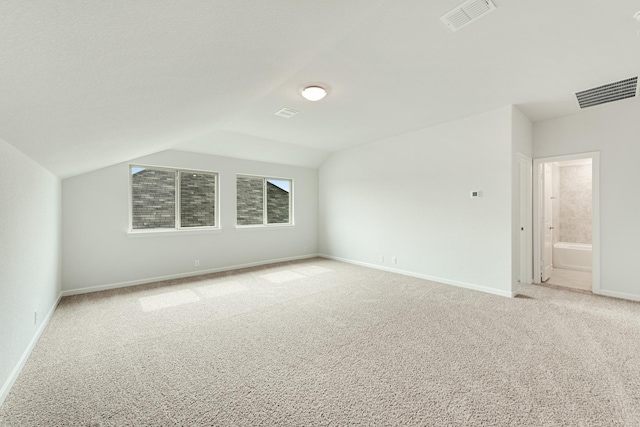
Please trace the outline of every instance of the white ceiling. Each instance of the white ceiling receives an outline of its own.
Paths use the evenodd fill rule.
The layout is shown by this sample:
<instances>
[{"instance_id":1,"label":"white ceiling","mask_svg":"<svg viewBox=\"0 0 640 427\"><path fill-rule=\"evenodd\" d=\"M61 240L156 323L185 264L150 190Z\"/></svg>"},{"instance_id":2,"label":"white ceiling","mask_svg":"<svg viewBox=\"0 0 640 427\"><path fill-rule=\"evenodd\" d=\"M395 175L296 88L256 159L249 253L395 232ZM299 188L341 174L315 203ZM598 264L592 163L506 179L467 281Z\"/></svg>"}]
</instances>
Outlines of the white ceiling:
<instances>
[{"instance_id":1,"label":"white ceiling","mask_svg":"<svg viewBox=\"0 0 640 427\"><path fill-rule=\"evenodd\" d=\"M211 0L63 1L39 0L0 0L0 136L59 176L67 177L169 148L236 157L317 167L335 151L511 104L518 105L534 121L578 112L574 92L637 75L640 71L640 23L631 18L640 7L640 0L493 0L498 9L454 33L447 29L438 17L459 4L461 0L294 0L234 1ZM298 95L303 86L316 82L328 86L329 94L322 102L310 103ZM287 120L273 114L285 106L301 113Z\"/></svg>"}]
</instances>

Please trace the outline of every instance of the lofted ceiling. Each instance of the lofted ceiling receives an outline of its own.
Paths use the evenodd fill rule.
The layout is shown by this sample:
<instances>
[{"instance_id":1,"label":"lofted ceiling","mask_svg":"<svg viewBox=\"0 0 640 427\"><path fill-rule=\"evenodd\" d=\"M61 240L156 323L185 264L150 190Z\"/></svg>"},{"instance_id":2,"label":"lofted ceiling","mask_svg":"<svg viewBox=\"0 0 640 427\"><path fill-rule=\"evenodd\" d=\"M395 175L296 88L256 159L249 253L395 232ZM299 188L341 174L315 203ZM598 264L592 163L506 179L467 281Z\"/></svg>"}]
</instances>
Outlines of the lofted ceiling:
<instances>
[{"instance_id":1,"label":"lofted ceiling","mask_svg":"<svg viewBox=\"0 0 640 427\"><path fill-rule=\"evenodd\" d=\"M575 92L637 75L640 71L640 23L632 18L640 6L640 0L493 0L497 8L479 20L453 33L438 18L459 4L460 0L294 0L232 1L211 0L63 1L39 0L0 0L0 137L63 178L163 150L174 149L313 167L318 167L333 152L511 104L517 105L534 121L577 113ZM303 86L316 83L327 87L330 95L315 104L300 97ZM284 106L300 112L289 120L273 115Z\"/></svg>"}]
</instances>

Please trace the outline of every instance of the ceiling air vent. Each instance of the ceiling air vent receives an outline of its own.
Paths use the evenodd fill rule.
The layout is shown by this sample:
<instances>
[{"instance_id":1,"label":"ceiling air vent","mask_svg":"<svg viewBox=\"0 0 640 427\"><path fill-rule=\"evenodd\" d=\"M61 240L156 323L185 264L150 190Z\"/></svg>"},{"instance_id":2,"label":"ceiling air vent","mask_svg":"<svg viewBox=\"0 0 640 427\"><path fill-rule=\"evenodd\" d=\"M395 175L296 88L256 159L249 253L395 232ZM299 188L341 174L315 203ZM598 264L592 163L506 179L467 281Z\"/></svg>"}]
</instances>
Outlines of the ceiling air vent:
<instances>
[{"instance_id":1,"label":"ceiling air vent","mask_svg":"<svg viewBox=\"0 0 640 427\"><path fill-rule=\"evenodd\" d=\"M289 118L297 114L299 112L298 111L286 108L283 108L275 113L277 116L285 118Z\"/></svg>"},{"instance_id":2,"label":"ceiling air vent","mask_svg":"<svg viewBox=\"0 0 640 427\"><path fill-rule=\"evenodd\" d=\"M637 92L637 84L638 76L579 92L576 95L578 101L581 109L606 103L620 100L628 98L635 97Z\"/></svg>"},{"instance_id":3,"label":"ceiling air vent","mask_svg":"<svg viewBox=\"0 0 640 427\"><path fill-rule=\"evenodd\" d=\"M456 31L461 28L483 16L496 8L491 0L469 0L439 18L453 31Z\"/></svg>"}]
</instances>

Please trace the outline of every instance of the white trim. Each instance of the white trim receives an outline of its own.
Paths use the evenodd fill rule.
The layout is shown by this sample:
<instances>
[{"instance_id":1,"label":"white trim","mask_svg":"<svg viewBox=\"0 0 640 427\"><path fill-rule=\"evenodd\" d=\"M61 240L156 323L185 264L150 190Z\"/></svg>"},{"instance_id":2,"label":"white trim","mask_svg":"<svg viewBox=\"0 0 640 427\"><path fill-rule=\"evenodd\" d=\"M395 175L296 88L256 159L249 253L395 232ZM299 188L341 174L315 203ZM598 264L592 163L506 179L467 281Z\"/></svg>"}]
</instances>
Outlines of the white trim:
<instances>
[{"instance_id":1,"label":"white trim","mask_svg":"<svg viewBox=\"0 0 640 427\"><path fill-rule=\"evenodd\" d=\"M375 269L399 274L422 279L472 290L510 298L514 298L517 294L510 291L504 291L480 285L452 280L428 275L377 265L329 255L320 253L317 256L324 258L347 263Z\"/></svg>"},{"instance_id":2,"label":"white trim","mask_svg":"<svg viewBox=\"0 0 640 427\"><path fill-rule=\"evenodd\" d=\"M214 227L195 227L191 228L185 228L177 229L173 228L161 229L141 229L126 231L127 237L153 237L162 236L185 235L201 234L220 233L224 230L220 228Z\"/></svg>"},{"instance_id":3,"label":"white trim","mask_svg":"<svg viewBox=\"0 0 640 427\"><path fill-rule=\"evenodd\" d=\"M600 153L598 152L592 156L592 169L593 173L592 180L592 255L592 291L598 294L601 290L600 276L601 272L600 257L600 241L601 237L600 230Z\"/></svg>"},{"instance_id":4,"label":"white trim","mask_svg":"<svg viewBox=\"0 0 640 427\"><path fill-rule=\"evenodd\" d=\"M134 286L163 281L203 275L220 272L231 271L246 268L283 262L293 261L318 257L318 254L310 254L306 255L296 256L243 264L196 271L156 277L116 283L76 289L67 290L63 290L61 296L68 296L108 290Z\"/></svg>"},{"instance_id":5,"label":"white trim","mask_svg":"<svg viewBox=\"0 0 640 427\"><path fill-rule=\"evenodd\" d=\"M594 290L593 293L599 295L616 298L634 301L639 301L640 303L640 295L638 295L623 293L615 291L610 291L601 289L597 291Z\"/></svg>"},{"instance_id":6,"label":"white trim","mask_svg":"<svg viewBox=\"0 0 640 427\"><path fill-rule=\"evenodd\" d=\"M19 360L5 382L0 389L0 405L1 407L9 393L13 385L17 379L28 359L49 322L62 297L62 293L60 293L52 306L40 324L36 332L33 336Z\"/></svg>"},{"instance_id":7,"label":"white trim","mask_svg":"<svg viewBox=\"0 0 640 427\"><path fill-rule=\"evenodd\" d=\"M249 173L236 173L236 177L241 176L251 177L268 179L277 180L286 180L293 181L293 178L285 177L278 177L270 175L251 174Z\"/></svg>"},{"instance_id":8,"label":"white trim","mask_svg":"<svg viewBox=\"0 0 640 427\"><path fill-rule=\"evenodd\" d=\"M534 279L533 283L540 284L540 229L539 225L540 195L541 190L539 186L540 165L547 163L568 161L588 158L592 158L592 194L593 198L592 203L592 292L598 294L616 296L611 294L626 295L608 291L602 291L600 281L600 177L600 152L587 152L574 154L534 159L533 174L533 211L534 219L533 223L534 235L533 243L534 251ZM620 298L633 299L628 297L618 296Z\"/></svg>"},{"instance_id":9,"label":"white trim","mask_svg":"<svg viewBox=\"0 0 640 427\"><path fill-rule=\"evenodd\" d=\"M293 224L270 224L266 225L236 225L235 227L236 231L254 231L274 229L285 228L291 229L297 227Z\"/></svg>"}]
</instances>

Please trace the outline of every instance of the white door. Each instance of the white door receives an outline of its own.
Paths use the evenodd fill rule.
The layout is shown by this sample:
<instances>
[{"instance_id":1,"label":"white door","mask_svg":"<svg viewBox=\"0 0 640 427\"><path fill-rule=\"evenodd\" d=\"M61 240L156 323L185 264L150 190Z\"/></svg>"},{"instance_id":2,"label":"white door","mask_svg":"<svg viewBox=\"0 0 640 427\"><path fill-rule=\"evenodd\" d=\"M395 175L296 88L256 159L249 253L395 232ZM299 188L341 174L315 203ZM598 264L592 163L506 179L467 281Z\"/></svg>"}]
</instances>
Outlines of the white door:
<instances>
[{"instance_id":1,"label":"white door","mask_svg":"<svg viewBox=\"0 0 640 427\"><path fill-rule=\"evenodd\" d=\"M530 284L532 281L532 217L532 209L531 205L532 199L532 159L518 153L519 173L519 189L518 200L519 227L518 240L519 274L519 282L525 284Z\"/></svg>"},{"instance_id":2,"label":"white door","mask_svg":"<svg viewBox=\"0 0 640 427\"><path fill-rule=\"evenodd\" d=\"M551 164L544 164L544 173L542 174L543 186L542 184L543 192L542 202L543 208L543 226L544 233L542 233L544 237L542 265L542 281L546 281L550 278L552 267L553 230L552 199L552 168Z\"/></svg>"}]
</instances>

